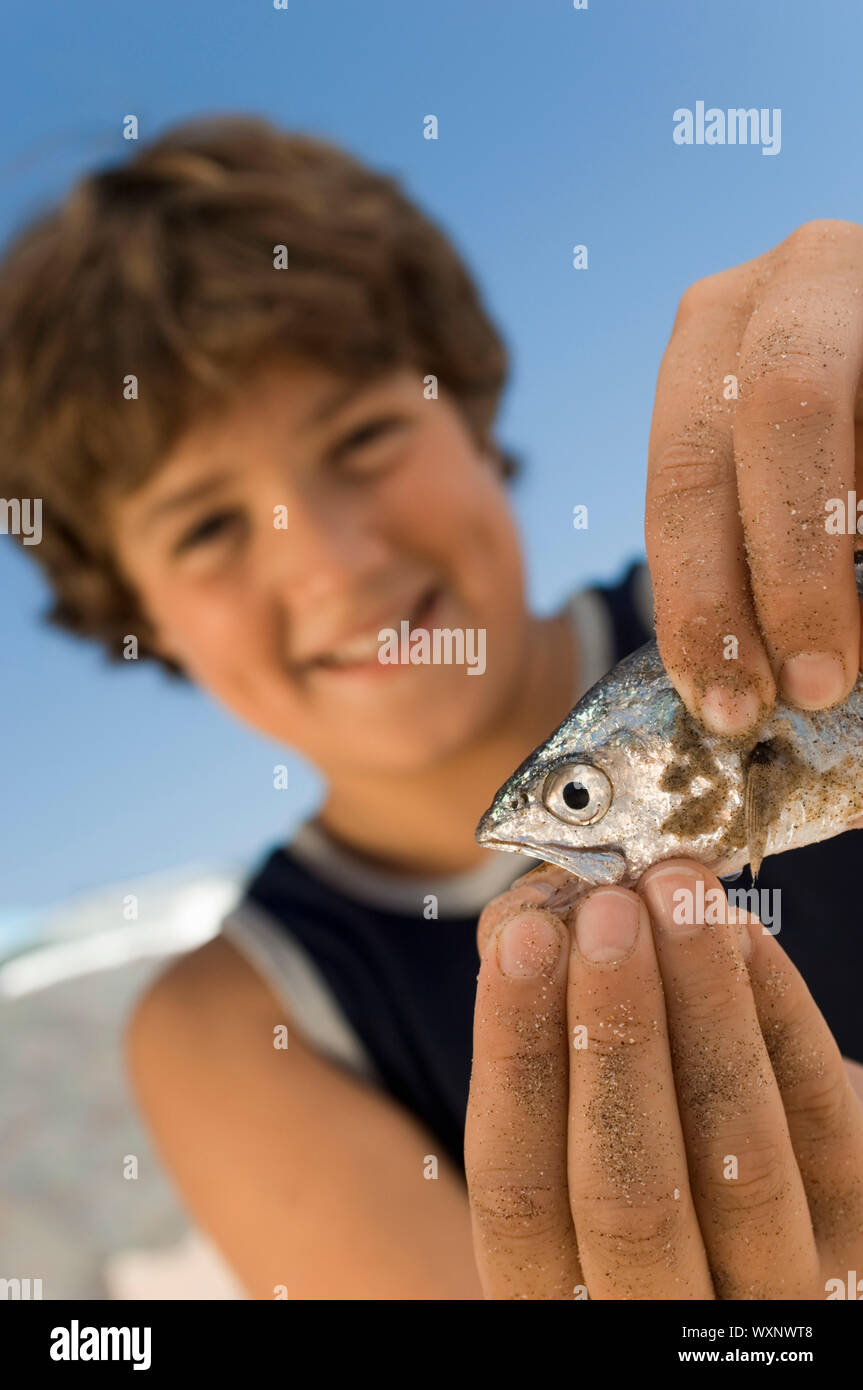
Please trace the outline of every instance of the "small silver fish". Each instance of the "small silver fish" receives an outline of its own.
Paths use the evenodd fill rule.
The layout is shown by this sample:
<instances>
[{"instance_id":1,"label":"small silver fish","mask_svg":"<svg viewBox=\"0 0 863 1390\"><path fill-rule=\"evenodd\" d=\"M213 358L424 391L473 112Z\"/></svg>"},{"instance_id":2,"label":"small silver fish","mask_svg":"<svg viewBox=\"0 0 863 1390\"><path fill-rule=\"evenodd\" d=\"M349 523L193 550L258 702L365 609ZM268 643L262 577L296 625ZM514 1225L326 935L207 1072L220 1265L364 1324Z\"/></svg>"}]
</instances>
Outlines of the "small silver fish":
<instances>
[{"instance_id":1,"label":"small silver fish","mask_svg":"<svg viewBox=\"0 0 863 1390\"><path fill-rule=\"evenodd\" d=\"M777 702L761 728L752 736L731 739L711 735L690 716L665 671L656 642L651 641L619 663L584 695L568 716L504 783L477 826L476 841L487 847L524 854L562 867L588 885L617 883L630 887L650 865L673 856L695 859L722 877L736 876L748 862L755 877L765 857L839 835L863 814L863 675L842 705L807 713ZM863 597L863 552L854 555L858 592Z\"/></svg>"}]
</instances>

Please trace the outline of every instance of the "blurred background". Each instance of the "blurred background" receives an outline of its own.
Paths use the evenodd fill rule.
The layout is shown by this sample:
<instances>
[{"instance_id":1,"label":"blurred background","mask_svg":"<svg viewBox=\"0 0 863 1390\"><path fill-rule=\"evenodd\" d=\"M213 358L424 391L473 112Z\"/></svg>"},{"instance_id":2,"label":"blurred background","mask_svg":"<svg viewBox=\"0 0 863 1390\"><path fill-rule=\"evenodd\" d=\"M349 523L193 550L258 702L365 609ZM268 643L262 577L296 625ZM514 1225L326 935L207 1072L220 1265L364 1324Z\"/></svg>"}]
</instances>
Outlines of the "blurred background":
<instances>
[{"instance_id":1,"label":"blurred background","mask_svg":"<svg viewBox=\"0 0 863 1390\"><path fill-rule=\"evenodd\" d=\"M332 140L390 174L449 232L468 262L512 351L512 377L500 421L500 439L525 460L512 496L522 526L533 606L547 613L583 582L610 578L643 549L643 489L654 384L679 297L692 281L760 254L811 217L863 220L858 90L863 17L858 0L731 0L709 8L688 1L553 0L293 0L279 9L269 0L150 0L142 7L118 7L105 0L47 1L5 10L0 98L0 239L60 198L79 172L130 155L120 130L127 113L138 116L142 142L190 115L244 111ZM96 650L41 625L47 595L35 567L10 539L0 535L0 728L4 747L0 831L0 1278L41 1278L43 1298L238 1298L244 1294L185 1217L130 1106L117 1045L130 1002L165 960L213 935L251 866L314 808L321 791L315 772L289 751L241 727L206 698L146 669L108 667ZM677 146L673 112L705 106L781 109L781 151L765 156L759 146ZM141 1157L138 1182L115 1182L125 1154ZM272 789L275 762L289 766L288 789ZM573 530L572 507L588 506L589 528ZM588 268L573 269L573 246L588 247ZM422 137L428 114L438 117L439 139Z\"/></svg>"}]
</instances>

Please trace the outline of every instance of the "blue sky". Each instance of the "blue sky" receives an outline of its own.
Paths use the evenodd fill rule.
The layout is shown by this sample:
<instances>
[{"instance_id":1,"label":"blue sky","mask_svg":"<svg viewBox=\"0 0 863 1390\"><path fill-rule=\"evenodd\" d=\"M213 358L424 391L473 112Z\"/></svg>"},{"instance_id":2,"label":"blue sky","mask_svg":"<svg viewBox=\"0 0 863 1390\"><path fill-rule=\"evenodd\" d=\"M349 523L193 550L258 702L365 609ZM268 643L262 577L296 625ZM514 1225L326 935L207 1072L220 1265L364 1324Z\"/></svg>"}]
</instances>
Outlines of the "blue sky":
<instances>
[{"instance_id":1,"label":"blue sky","mask_svg":"<svg viewBox=\"0 0 863 1390\"><path fill-rule=\"evenodd\" d=\"M291 0L285 12L263 0L151 0L140 6L48 0L4 14L0 125L0 237L56 199L83 169L129 154L119 132L124 114L138 114L143 140L193 113L248 111L334 140L403 180L406 188L454 236L510 346L514 371L501 418L501 437L526 457L526 474L515 492L535 606L546 611L582 581L610 576L641 549L646 449L656 374L680 294L692 280L758 255L813 216L863 219L859 103L863 16L858 0L725 0L721 7L684 0L591 0L584 12L561 0ZM0 536L0 704L4 749L0 811L0 903L7 909L40 905L105 882L190 863L248 863L313 808L319 792L318 776L298 759L233 722L207 699L140 667L107 668L97 650L38 625L47 596L34 564ZM674 110L706 106L782 108L782 149L771 158L755 147L677 146L672 139ZM271 790L275 761L290 766L289 790ZM571 529L572 505L589 505L589 530ZM440 119L437 142L422 139L422 121L429 112ZM572 270L571 246L589 247L589 270Z\"/></svg>"}]
</instances>

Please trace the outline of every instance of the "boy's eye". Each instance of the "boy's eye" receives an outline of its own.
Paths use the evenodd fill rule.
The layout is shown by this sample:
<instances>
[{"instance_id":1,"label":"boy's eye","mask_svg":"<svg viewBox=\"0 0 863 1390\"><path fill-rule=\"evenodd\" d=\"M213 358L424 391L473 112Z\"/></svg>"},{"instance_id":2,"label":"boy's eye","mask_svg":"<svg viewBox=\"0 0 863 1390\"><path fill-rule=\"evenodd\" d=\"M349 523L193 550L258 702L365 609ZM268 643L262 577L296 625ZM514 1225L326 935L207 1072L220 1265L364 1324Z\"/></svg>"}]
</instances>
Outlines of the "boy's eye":
<instances>
[{"instance_id":1,"label":"boy's eye","mask_svg":"<svg viewBox=\"0 0 863 1390\"><path fill-rule=\"evenodd\" d=\"M220 512L206 518L183 535L175 547L175 554L180 554L228 537L239 526L241 519L238 512Z\"/></svg>"},{"instance_id":2,"label":"boy's eye","mask_svg":"<svg viewBox=\"0 0 863 1390\"><path fill-rule=\"evenodd\" d=\"M365 424L353 431L335 447L333 458L340 459L347 455L362 451L379 442L387 441L401 429L405 427L406 421L399 417L391 416L376 419Z\"/></svg>"}]
</instances>

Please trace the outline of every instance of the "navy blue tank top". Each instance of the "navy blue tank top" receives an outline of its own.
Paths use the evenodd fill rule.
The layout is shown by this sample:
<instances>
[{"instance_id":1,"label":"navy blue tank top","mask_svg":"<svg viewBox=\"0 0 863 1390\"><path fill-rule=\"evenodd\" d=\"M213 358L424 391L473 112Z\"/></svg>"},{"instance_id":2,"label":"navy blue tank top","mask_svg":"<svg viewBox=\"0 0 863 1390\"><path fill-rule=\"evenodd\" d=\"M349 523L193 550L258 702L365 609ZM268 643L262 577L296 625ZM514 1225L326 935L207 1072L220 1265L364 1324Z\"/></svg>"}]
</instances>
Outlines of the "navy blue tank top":
<instances>
[{"instance_id":1,"label":"navy blue tank top","mask_svg":"<svg viewBox=\"0 0 863 1390\"><path fill-rule=\"evenodd\" d=\"M372 907L341 892L292 855L289 846L271 851L247 885L245 899L264 910L305 946L375 1064L384 1087L431 1131L463 1173L463 1135L472 1058L473 1013L479 960L476 944L477 915L426 921L419 893L415 912ZM863 967L863 933L857 919L859 895L858 860L863 852L862 831L851 831L827 841L765 859L757 887L782 890L781 944L800 970L845 1056L863 1062L863 1013L856 972ZM640 564L633 564L618 584L593 587L608 609L616 662L651 638L633 595ZM753 885L748 867L732 886L747 889Z\"/></svg>"}]
</instances>

